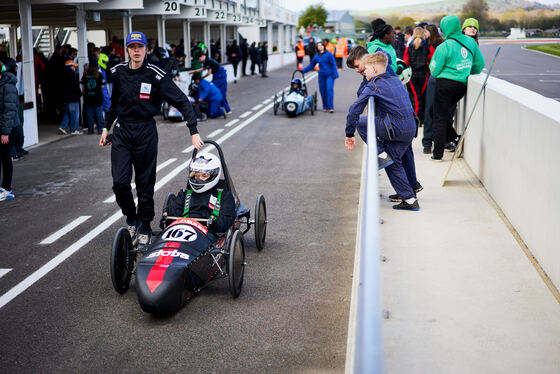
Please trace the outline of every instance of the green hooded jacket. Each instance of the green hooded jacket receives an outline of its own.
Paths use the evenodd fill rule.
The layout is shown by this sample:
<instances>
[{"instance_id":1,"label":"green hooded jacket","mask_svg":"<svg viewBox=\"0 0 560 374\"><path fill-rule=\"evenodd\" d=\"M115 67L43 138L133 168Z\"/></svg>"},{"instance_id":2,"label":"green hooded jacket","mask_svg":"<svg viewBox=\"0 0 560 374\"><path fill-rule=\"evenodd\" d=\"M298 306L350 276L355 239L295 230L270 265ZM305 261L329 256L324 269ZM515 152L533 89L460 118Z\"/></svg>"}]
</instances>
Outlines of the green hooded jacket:
<instances>
[{"instance_id":1,"label":"green hooded jacket","mask_svg":"<svg viewBox=\"0 0 560 374\"><path fill-rule=\"evenodd\" d=\"M449 15L442 19L440 25L442 31L445 37L445 41L437 47L429 66L432 74L436 78L444 78L464 83L467 82L469 75L474 74L479 74L483 69L485 65L485 60L476 42L473 38L462 34L460 21L458 17L454 15Z\"/></svg>"},{"instance_id":2,"label":"green hooded jacket","mask_svg":"<svg viewBox=\"0 0 560 374\"><path fill-rule=\"evenodd\" d=\"M397 70L397 59L396 52L392 45L383 43L378 39L376 39L372 41L367 43L367 49L369 54L375 53L379 48L380 48L387 53L388 53L391 58L391 66L394 72L398 71Z\"/></svg>"}]
</instances>

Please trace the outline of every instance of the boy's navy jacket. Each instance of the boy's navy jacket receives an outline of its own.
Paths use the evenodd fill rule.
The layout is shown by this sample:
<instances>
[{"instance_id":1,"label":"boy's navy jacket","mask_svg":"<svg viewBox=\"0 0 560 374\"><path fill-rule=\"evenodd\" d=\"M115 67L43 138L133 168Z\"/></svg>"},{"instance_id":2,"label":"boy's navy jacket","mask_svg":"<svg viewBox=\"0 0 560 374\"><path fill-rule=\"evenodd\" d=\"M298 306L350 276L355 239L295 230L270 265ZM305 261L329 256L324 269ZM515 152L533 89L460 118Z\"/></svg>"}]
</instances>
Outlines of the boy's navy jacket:
<instances>
[{"instance_id":1,"label":"boy's navy jacket","mask_svg":"<svg viewBox=\"0 0 560 374\"><path fill-rule=\"evenodd\" d=\"M319 64L319 76L326 77L332 75L335 79L339 77L335 59L333 55L330 52L326 51L321 54L317 53L313 58L308 66L305 67L301 72L306 73L310 71L314 68L316 64Z\"/></svg>"},{"instance_id":2,"label":"boy's navy jacket","mask_svg":"<svg viewBox=\"0 0 560 374\"><path fill-rule=\"evenodd\" d=\"M222 194L220 210L214 226L212 227L215 232L226 232L234 223L236 214L235 209L235 202L231 191L225 189ZM214 187L208 191L201 193L192 193L189 208L189 217L194 218L210 218L213 210L209 206L211 196L217 197L218 191L218 187ZM186 192L183 188L178 194L168 212L169 215L175 217L183 217Z\"/></svg>"},{"instance_id":3,"label":"boy's navy jacket","mask_svg":"<svg viewBox=\"0 0 560 374\"><path fill-rule=\"evenodd\" d=\"M358 99L350 106L345 131L347 137L353 137L358 123L362 126L366 123L367 117L364 117L364 121L360 121L360 116L367 104L370 96L373 96L375 101L375 113L376 121L383 121L387 118L393 125L416 126L414 118L414 113L408 93L401 81L397 77L385 72L375 77L370 81L360 86L358 93Z\"/></svg>"},{"instance_id":4,"label":"boy's navy jacket","mask_svg":"<svg viewBox=\"0 0 560 374\"><path fill-rule=\"evenodd\" d=\"M8 135L12 132L12 128L18 126L15 122L17 117L17 110L19 101L18 92L16 87L17 79L11 72L2 72L0 80L0 130L2 135Z\"/></svg>"}]
</instances>

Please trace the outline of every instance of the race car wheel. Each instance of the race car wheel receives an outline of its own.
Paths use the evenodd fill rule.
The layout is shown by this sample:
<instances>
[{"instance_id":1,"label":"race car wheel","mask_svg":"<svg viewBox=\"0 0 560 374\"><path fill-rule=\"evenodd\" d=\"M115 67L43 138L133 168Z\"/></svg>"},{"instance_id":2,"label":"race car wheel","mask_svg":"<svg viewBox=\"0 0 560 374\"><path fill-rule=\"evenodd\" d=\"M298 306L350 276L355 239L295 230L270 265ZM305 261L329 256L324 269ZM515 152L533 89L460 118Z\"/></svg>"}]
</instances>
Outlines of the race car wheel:
<instances>
[{"instance_id":1,"label":"race car wheel","mask_svg":"<svg viewBox=\"0 0 560 374\"><path fill-rule=\"evenodd\" d=\"M256 200L255 213L255 240L256 246L259 251L263 249L264 247L266 236L267 216L265 199L263 195L259 195Z\"/></svg>"},{"instance_id":2,"label":"race car wheel","mask_svg":"<svg viewBox=\"0 0 560 374\"><path fill-rule=\"evenodd\" d=\"M118 230L113 243L111 254L111 277L114 289L120 294L124 293L128 290L132 274L134 263L134 254L132 251L132 241L128 229L123 227Z\"/></svg>"},{"instance_id":3,"label":"race car wheel","mask_svg":"<svg viewBox=\"0 0 560 374\"><path fill-rule=\"evenodd\" d=\"M285 112L286 109L284 104L285 100L285 95L284 91L282 91L281 100L281 106L282 110L284 110Z\"/></svg>"},{"instance_id":4,"label":"race car wheel","mask_svg":"<svg viewBox=\"0 0 560 374\"><path fill-rule=\"evenodd\" d=\"M279 103L278 100L276 93L274 96L273 107L273 111L274 115L277 115Z\"/></svg>"},{"instance_id":5,"label":"race car wheel","mask_svg":"<svg viewBox=\"0 0 560 374\"><path fill-rule=\"evenodd\" d=\"M314 109L316 112L317 108L318 99L317 97L317 93L316 91L313 95L314 99Z\"/></svg>"},{"instance_id":6,"label":"race car wheel","mask_svg":"<svg viewBox=\"0 0 560 374\"><path fill-rule=\"evenodd\" d=\"M244 277L245 255L242 232L240 230L236 230L233 235L230 245L228 263L228 275L230 292L235 299L240 295Z\"/></svg>"},{"instance_id":7,"label":"race car wheel","mask_svg":"<svg viewBox=\"0 0 560 374\"><path fill-rule=\"evenodd\" d=\"M169 104L167 102L163 102L162 105L162 114L165 121L169 120Z\"/></svg>"},{"instance_id":8,"label":"race car wheel","mask_svg":"<svg viewBox=\"0 0 560 374\"><path fill-rule=\"evenodd\" d=\"M315 110L315 100L314 96L311 97L310 109L310 113L313 117Z\"/></svg>"}]
</instances>

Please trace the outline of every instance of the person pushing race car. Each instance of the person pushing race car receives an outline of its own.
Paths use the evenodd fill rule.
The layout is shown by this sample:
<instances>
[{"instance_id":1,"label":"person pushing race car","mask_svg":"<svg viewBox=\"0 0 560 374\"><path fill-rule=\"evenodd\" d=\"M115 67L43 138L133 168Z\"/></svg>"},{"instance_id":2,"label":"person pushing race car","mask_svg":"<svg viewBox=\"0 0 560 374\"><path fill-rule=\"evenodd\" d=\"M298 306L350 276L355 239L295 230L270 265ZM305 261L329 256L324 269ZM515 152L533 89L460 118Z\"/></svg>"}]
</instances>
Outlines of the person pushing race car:
<instances>
[{"instance_id":1,"label":"person pushing race car","mask_svg":"<svg viewBox=\"0 0 560 374\"><path fill-rule=\"evenodd\" d=\"M220 158L210 153L197 156L190 164L188 170L188 181L186 189L180 190L170 207L167 214L172 217L177 217L200 218L208 219L207 224L208 229L215 233L226 232L234 223L236 215L234 197L230 190L226 188L225 182L222 179L222 167Z\"/></svg>"}]
</instances>

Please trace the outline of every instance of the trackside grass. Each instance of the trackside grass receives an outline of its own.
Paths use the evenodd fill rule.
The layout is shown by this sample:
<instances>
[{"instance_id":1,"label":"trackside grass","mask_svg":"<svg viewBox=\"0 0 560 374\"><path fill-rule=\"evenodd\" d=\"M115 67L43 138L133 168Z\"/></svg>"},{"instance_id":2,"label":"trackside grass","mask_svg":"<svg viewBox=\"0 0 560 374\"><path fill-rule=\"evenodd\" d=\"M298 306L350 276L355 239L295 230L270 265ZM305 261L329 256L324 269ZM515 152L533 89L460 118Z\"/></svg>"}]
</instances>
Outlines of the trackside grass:
<instances>
[{"instance_id":1,"label":"trackside grass","mask_svg":"<svg viewBox=\"0 0 560 374\"><path fill-rule=\"evenodd\" d=\"M546 53L558 56L560 56L560 43L555 43L557 44L547 44L537 45L527 46L526 48L528 49L535 50Z\"/></svg>"}]
</instances>

